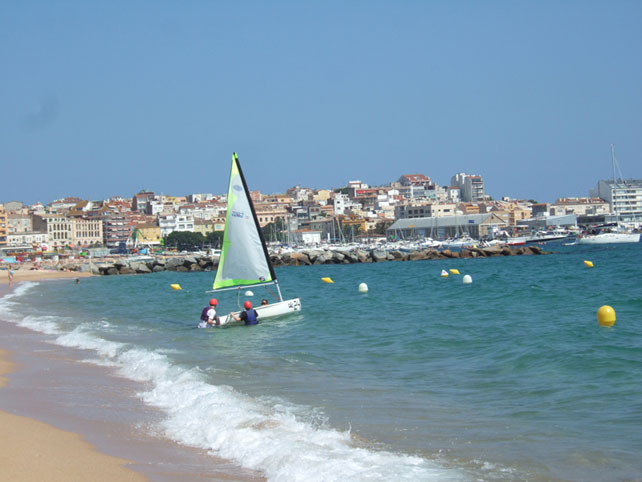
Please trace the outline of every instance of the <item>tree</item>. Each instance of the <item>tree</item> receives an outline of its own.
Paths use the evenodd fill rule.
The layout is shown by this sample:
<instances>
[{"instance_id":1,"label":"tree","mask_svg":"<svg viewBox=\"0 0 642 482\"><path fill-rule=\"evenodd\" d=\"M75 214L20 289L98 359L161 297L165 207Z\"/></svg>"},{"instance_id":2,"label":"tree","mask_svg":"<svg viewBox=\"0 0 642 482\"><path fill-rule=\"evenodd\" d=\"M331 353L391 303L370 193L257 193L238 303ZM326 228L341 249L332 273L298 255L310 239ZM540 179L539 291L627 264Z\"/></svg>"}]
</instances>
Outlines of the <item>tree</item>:
<instances>
[{"instance_id":1,"label":"tree","mask_svg":"<svg viewBox=\"0 0 642 482\"><path fill-rule=\"evenodd\" d=\"M207 244L214 248L219 249L222 245L224 232L220 231L215 231L213 232L208 232L205 237Z\"/></svg>"},{"instance_id":2,"label":"tree","mask_svg":"<svg viewBox=\"0 0 642 482\"><path fill-rule=\"evenodd\" d=\"M284 232L287 231L287 224L285 220L280 217L276 217L274 221L265 225L262 229L263 236L267 243L274 241L283 242L286 235Z\"/></svg>"},{"instance_id":3,"label":"tree","mask_svg":"<svg viewBox=\"0 0 642 482\"><path fill-rule=\"evenodd\" d=\"M179 250L184 251L193 251L201 249L206 240L202 233L198 233L183 231L174 231L165 237L165 246L170 246L175 247Z\"/></svg>"}]
</instances>

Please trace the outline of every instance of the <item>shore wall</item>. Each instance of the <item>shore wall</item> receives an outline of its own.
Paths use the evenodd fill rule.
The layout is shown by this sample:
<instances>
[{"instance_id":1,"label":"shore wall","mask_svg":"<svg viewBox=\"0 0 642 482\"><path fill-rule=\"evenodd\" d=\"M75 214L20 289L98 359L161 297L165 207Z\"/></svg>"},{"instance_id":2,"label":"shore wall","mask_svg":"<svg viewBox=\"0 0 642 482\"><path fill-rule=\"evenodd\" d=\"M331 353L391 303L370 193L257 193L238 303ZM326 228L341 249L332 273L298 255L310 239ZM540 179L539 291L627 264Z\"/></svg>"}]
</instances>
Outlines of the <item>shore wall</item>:
<instances>
[{"instance_id":1,"label":"shore wall","mask_svg":"<svg viewBox=\"0 0 642 482\"><path fill-rule=\"evenodd\" d=\"M536 246L473 248L465 249L458 251L429 249L409 252L376 250L336 251L320 249L313 249L296 252L271 255L271 260L274 266L293 266L306 265L372 263L394 261L438 260L464 258L480 258L504 256L534 255L549 254ZM94 260L82 263L74 262L63 265L62 269L72 271L89 271L95 275L144 274L163 271L187 272L210 271L215 269L218 265L218 257L188 256L158 256L148 260L132 259L125 258Z\"/></svg>"}]
</instances>

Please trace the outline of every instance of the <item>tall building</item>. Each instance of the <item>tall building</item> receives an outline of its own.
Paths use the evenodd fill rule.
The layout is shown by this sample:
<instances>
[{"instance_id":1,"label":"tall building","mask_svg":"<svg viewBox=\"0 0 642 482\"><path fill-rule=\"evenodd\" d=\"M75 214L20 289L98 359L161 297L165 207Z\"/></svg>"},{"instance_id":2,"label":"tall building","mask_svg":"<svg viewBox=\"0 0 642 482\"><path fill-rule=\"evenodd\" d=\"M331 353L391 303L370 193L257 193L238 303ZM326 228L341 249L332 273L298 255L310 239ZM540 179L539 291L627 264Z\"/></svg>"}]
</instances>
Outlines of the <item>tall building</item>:
<instances>
[{"instance_id":1,"label":"tall building","mask_svg":"<svg viewBox=\"0 0 642 482\"><path fill-rule=\"evenodd\" d=\"M135 211L147 214L152 214L152 207L151 203L155 200L155 193L143 190L133 196L132 201L132 211Z\"/></svg>"},{"instance_id":2,"label":"tall building","mask_svg":"<svg viewBox=\"0 0 642 482\"><path fill-rule=\"evenodd\" d=\"M126 243L130 236L134 225L134 223L130 221L125 213L108 213L103 220L103 228L104 246L111 248L115 248L119 247L121 243Z\"/></svg>"},{"instance_id":3,"label":"tall building","mask_svg":"<svg viewBox=\"0 0 642 482\"><path fill-rule=\"evenodd\" d=\"M0 245L7 245L8 224L7 219L7 214L3 205L0 205Z\"/></svg>"},{"instance_id":4,"label":"tall building","mask_svg":"<svg viewBox=\"0 0 642 482\"><path fill-rule=\"evenodd\" d=\"M618 215L622 221L642 221L642 180L637 179L630 179L626 180L602 180L598 181L597 189L591 193L610 203L612 213Z\"/></svg>"},{"instance_id":5,"label":"tall building","mask_svg":"<svg viewBox=\"0 0 642 482\"><path fill-rule=\"evenodd\" d=\"M484 191L484 183L482 177L479 175L470 175L463 173L459 173L451 178L451 185L459 187L461 191L461 200L465 202L477 202L486 200L487 197Z\"/></svg>"}]
</instances>

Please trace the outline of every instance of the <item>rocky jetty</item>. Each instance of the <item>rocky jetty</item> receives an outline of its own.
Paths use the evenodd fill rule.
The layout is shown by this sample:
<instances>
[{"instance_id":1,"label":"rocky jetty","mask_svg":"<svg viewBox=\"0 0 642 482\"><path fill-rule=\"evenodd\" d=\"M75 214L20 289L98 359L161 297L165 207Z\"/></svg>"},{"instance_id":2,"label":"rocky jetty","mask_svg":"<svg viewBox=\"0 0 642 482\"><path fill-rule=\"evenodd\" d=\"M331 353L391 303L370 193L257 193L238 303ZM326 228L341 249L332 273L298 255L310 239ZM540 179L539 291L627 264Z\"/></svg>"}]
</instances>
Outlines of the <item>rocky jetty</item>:
<instances>
[{"instance_id":1,"label":"rocky jetty","mask_svg":"<svg viewBox=\"0 0 642 482\"><path fill-rule=\"evenodd\" d=\"M505 256L550 254L535 246L509 247L504 245L484 248L470 248L459 251L430 249L406 252L398 251L386 251L379 249L346 251L319 249L304 250L290 253L272 254L271 259L274 266L289 266L331 264L373 263L389 261L442 260L447 259L480 258ZM88 263L71 263L64 265L61 269L73 271L90 271L96 275L143 274L163 271L194 272L215 270L218 264L218 257L198 256L157 256L146 259L134 258L125 258L93 260Z\"/></svg>"}]
</instances>

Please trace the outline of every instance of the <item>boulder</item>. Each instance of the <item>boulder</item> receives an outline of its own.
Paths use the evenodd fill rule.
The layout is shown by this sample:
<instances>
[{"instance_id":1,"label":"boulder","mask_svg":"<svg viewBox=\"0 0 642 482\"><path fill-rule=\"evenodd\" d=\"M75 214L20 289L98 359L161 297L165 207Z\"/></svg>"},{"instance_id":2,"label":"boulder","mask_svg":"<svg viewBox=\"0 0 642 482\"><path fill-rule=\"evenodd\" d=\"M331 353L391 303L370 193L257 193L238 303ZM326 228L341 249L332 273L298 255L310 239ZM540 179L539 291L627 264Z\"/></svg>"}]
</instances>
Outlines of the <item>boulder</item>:
<instances>
[{"instance_id":1,"label":"boulder","mask_svg":"<svg viewBox=\"0 0 642 482\"><path fill-rule=\"evenodd\" d=\"M129 266L130 269L139 274L144 274L151 273L152 271L145 262L132 262Z\"/></svg>"},{"instance_id":2,"label":"boulder","mask_svg":"<svg viewBox=\"0 0 642 482\"><path fill-rule=\"evenodd\" d=\"M378 262L387 261L387 254L384 250L378 249L374 249L376 250L371 251L370 255L371 259L375 262Z\"/></svg>"},{"instance_id":3,"label":"boulder","mask_svg":"<svg viewBox=\"0 0 642 482\"><path fill-rule=\"evenodd\" d=\"M458 258L460 257L460 253L456 251L451 251L450 249L446 249L441 252L441 254L444 256L448 258Z\"/></svg>"},{"instance_id":4,"label":"boulder","mask_svg":"<svg viewBox=\"0 0 642 482\"><path fill-rule=\"evenodd\" d=\"M180 267L184 267L184 259L182 258L169 258L167 261L165 266L167 270L173 271L177 271L179 266Z\"/></svg>"},{"instance_id":5,"label":"boulder","mask_svg":"<svg viewBox=\"0 0 642 482\"><path fill-rule=\"evenodd\" d=\"M196 257L192 256L188 256L184 258L183 259L183 266L184 266L189 269L191 268L191 266L198 263Z\"/></svg>"},{"instance_id":6,"label":"boulder","mask_svg":"<svg viewBox=\"0 0 642 482\"><path fill-rule=\"evenodd\" d=\"M305 253L301 252L295 252L290 254L290 258L291 260L290 264L300 265L301 264L307 265L311 265L312 263L310 259Z\"/></svg>"}]
</instances>

